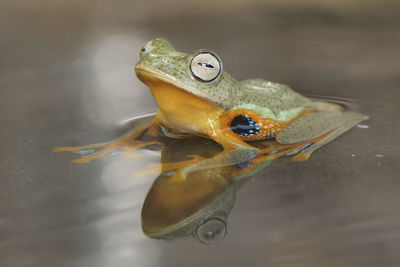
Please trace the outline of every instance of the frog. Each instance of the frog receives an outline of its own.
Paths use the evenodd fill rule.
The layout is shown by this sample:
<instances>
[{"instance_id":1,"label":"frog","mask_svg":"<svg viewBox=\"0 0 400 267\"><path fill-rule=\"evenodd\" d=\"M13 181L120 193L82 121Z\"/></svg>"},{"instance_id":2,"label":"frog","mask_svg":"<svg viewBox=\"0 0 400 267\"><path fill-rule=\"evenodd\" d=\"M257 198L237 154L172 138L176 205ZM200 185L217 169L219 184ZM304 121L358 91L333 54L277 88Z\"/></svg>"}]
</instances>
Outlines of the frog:
<instances>
[{"instance_id":1,"label":"frog","mask_svg":"<svg viewBox=\"0 0 400 267\"><path fill-rule=\"evenodd\" d=\"M283 149L294 146L299 149L290 152L294 161L306 161L314 151L369 117L358 112L347 110L338 105L309 98L295 91L286 85L259 78L238 81L224 70L222 59L213 50L199 49L191 53L177 52L168 41L158 38L148 42L141 48L138 62L135 66L135 72L139 80L148 86L158 105L155 117L147 123L137 127L124 138L132 140L144 134L153 133L161 130L170 138L186 138L194 135L210 139L222 146L223 151L211 159L195 158L190 164L178 169L170 179L176 182L185 180L188 174L194 171L226 164L238 164L245 162L261 153L266 154L274 152L269 150L255 147L252 142L275 140ZM97 152L82 156L77 162L87 162L112 150L106 148L101 152ZM128 149L133 150L153 144L156 142L136 141ZM60 148L56 151L77 151L94 146L87 146L78 148ZM100 144L95 147L107 147L107 144ZM275 147L274 151L280 150Z\"/></svg>"},{"instance_id":2,"label":"frog","mask_svg":"<svg viewBox=\"0 0 400 267\"><path fill-rule=\"evenodd\" d=\"M158 105L158 110L153 123L172 131L176 131L210 138L223 147L224 151L220 156L226 155L235 150L245 150L255 154L263 152L254 148L249 142L262 140L275 139L279 144L286 145L304 143L310 140L314 140L313 147L308 147L307 151L296 155L295 160L301 161L305 160L319 147L332 140L358 123L369 117L354 111L344 111L340 106L312 100L296 92L288 86L262 79L249 79L242 81L236 80L224 70L221 58L213 51L206 49L199 49L189 54L176 51L169 42L163 39L156 39L150 41L143 46L140 53L140 58L135 67L135 71L138 78L149 87Z\"/></svg>"}]
</instances>

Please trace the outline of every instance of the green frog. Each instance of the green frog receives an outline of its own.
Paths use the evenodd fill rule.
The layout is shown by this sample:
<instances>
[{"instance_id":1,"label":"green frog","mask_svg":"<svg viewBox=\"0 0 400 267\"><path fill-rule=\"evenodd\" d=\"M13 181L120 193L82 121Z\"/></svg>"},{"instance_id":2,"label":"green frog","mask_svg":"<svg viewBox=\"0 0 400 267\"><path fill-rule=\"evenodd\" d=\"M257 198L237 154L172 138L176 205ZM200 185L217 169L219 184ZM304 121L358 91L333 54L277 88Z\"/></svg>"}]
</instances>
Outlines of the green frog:
<instances>
[{"instance_id":1,"label":"green frog","mask_svg":"<svg viewBox=\"0 0 400 267\"><path fill-rule=\"evenodd\" d=\"M161 174L152 187L146 198L142 211L142 226L145 234L153 238L173 239L179 236L191 234L204 243L213 243L221 241L226 233L227 216L233 204L235 192L248 177L270 164L272 160L285 156L297 161L307 160L313 151L340 135L368 117L357 112L347 110L339 105L308 98L294 91L285 85L261 79L253 79L238 81L224 71L221 58L213 51L201 49L189 54L178 52L166 41L160 38L147 42L140 52L140 59L134 68L139 79L148 85L158 104L158 109L155 116L138 119L130 132L119 138L105 143L76 147L58 147L54 151L70 151L78 153L80 157L72 161L79 163L86 163L117 150L124 150L128 156L134 154L139 148L160 143L144 137L159 136L162 132L169 137L179 139L195 136L208 138L216 142L199 142L199 138L168 142L162 153ZM192 148L200 146L207 153L187 154L182 158L182 153L187 147ZM186 146L180 141L189 141Z\"/></svg>"},{"instance_id":2,"label":"green frog","mask_svg":"<svg viewBox=\"0 0 400 267\"><path fill-rule=\"evenodd\" d=\"M188 173L202 168L228 164L237 164L261 153L267 153L272 151L260 149L252 145L252 141L274 140L284 148L294 144L300 149L291 153L293 160L299 161L307 160L311 153L321 146L330 141L368 117L357 112L345 110L338 105L312 100L294 91L289 86L260 79L253 79L238 81L224 71L221 58L212 50L200 49L188 54L176 51L168 41L161 39L155 39L144 45L140 52L140 58L135 67L136 76L149 87L158 105L158 110L153 120L134 129L132 133L119 141L76 148L56 148L56 151L76 151L93 148L103 148L102 150L82 156L74 162L86 162L119 148L118 144L127 140L133 140L145 133L150 133L163 129L166 135L173 138L183 138L193 135L209 138L222 146L223 151L211 159L196 159L194 164L180 168L174 174L170 181L183 181ZM128 149L132 151L155 142L132 141Z\"/></svg>"}]
</instances>

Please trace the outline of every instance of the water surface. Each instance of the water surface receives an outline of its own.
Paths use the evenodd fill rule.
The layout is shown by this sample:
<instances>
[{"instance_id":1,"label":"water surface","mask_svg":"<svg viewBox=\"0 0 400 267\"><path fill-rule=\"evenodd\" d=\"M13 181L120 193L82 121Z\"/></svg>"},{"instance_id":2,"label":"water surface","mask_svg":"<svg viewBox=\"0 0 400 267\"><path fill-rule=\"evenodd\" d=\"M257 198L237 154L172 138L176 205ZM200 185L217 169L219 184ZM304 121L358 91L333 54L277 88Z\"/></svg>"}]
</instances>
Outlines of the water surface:
<instances>
[{"instance_id":1,"label":"water surface","mask_svg":"<svg viewBox=\"0 0 400 267\"><path fill-rule=\"evenodd\" d=\"M29 3L7 1L1 4L0 48L2 52L0 63L0 145L2 153L0 163L0 266L7 266L102 266L347 266L398 266L400 261L399 173L400 127L398 123L400 91L400 45L398 5L395 1L302 1L291 4L279 1L235 1L228 5L223 2L208 1L199 5L176 0L168 3L109 1L60 1ZM141 45L157 36L171 40L177 50L189 52L199 48L211 48L222 57L225 69L237 79L260 77L288 84L300 93L356 99L362 112L369 115L368 128L355 128L320 149L306 163L280 162L258 173L236 193L236 204L230 214L228 234L223 242L213 246L205 246L188 237L170 242L149 239L141 231L140 217L143 201L157 174L147 179L132 179L131 174L149 163L159 162L160 152L147 150L143 157L132 159L121 158L108 165L101 160L82 165L69 163L71 155L51 152L53 147L63 145L75 146L112 140L127 130L119 123L133 116L155 110L156 106L148 89L136 79L133 70Z\"/></svg>"}]
</instances>

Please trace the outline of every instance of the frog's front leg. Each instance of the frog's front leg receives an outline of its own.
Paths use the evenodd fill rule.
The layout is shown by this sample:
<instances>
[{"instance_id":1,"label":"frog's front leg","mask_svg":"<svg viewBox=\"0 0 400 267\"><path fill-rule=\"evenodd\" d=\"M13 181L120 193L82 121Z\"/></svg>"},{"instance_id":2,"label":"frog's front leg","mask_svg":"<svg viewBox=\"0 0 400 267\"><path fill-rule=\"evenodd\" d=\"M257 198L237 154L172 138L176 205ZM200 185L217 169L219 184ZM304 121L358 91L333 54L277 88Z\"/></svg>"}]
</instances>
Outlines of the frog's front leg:
<instances>
[{"instance_id":1,"label":"frog's front leg","mask_svg":"<svg viewBox=\"0 0 400 267\"><path fill-rule=\"evenodd\" d=\"M55 152L73 152L79 154L80 157L71 161L77 163L87 163L93 160L93 159L100 158L111 152L118 150L123 150L126 156L131 156L136 155L136 150L143 147L156 144L162 144L157 141L148 141L136 140L143 135L153 136L160 131L160 125L159 127L157 116L156 117L144 118L139 120L135 122L132 129L126 134L121 137L116 139L109 142L88 145L75 147L57 147L52 150Z\"/></svg>"},{"instance_id":2,"label":"frog's front leg","mask_svg":"<svg viewBox=\"0 0 400 267\"><path fill-rule=\"evenodd\" d=\"M211 169L219 167L236 165L239 169L243 164L247 165L246 164L253 159L259 154L260 150L247 144L237 137L234 134L230 129L218 130L220 131L209 137L224 147L223 148L223 151L211 158L202 160L183 168L177 169L171 177L169 181L172 182L181 182L185 181L189 173L201 170L207 169Z\"/></svg>"}]
</instances>

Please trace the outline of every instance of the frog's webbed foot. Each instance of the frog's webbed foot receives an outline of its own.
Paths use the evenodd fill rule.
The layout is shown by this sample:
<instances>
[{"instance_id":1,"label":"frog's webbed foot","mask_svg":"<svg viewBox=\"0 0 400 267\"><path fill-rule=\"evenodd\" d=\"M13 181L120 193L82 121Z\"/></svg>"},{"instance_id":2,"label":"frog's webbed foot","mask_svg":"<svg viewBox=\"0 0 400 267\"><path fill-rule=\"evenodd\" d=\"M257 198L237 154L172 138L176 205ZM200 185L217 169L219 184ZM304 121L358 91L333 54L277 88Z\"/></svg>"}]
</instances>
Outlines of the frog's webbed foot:
<instances>
[{"instance_id":1,"label":"frog's webbed foot","mask_svg":"<svg viewBox=\"0 0 400 267\"><path fill-rule=\"evenodd\" d=\"M73 152L79 155L80 157L76 159L71 160L71 162L78 163L88 163L94 159L102 157L109 153L120 150L124 151L125 156L130 157L138 156L137 150L144 147L152 145L164 145L158 141L145 141L136 139L143 135L147 135L154 136L157 131L159 132L159 126L155 124L151 121L150 121L146 123L141 123L133 129L128 133L121 137L116 139L109 142L88 145L76 147L57 147L52 150L55 152Z\"/></svg>"},{"instance_id":2,"label":"frog's webbed foot","mask_svg":"<svg viewBox=\"0 0 400 267\"><path fill-rule=\"evenodd\" d=\"M237 168L242 168L242 166L247 166L249 162L257 156L260 150L252 147L244 147L222 152L211 158L206 159L196 158L196 162L182 168L177 169L172 175L168 181L174 183L184 182L187 178L190 173L198 171L205 171L209 170L211 172L214 170L218 168L229 166L237 166ZM210 173L209 176L214 176Z\"/></svg>"},{"instance_id":3,"label":"frog's webbed foot","mask_svg":"<svg viewBox=\"0 0 400 267\"><path fill-rule=\"evenodd\" d=\"M277 142L283 145L294 144L304 145L297 152L293 150L293 160L298 161L303 161L308 159L312 152L350 129L358 123L368 118L368 117L357 112L350 111L330 110L320 110L303 116L293 122L281 131L280 131L276 137Z\"/></svg>"},{"instance_id":4,"label":"frog's webbed foot","mask_svg":"<svg viewBox=\"0 0 400 267\"><path fill-rule=\"evenodd\" d=\"M123 150L126 157L134 157L139 155L137 152L138 149L151 145L162 145L162 143L155 141L140 141L134 140L131 142L120 142L119 140L115 140L110 142L77 147L57 147L52 150L55 152L72 152L77 154L81 157L71 160L71 162L78 163L88 163L94 159L100 158L104 156L109 153L119 150Z\"/></svg>"},{"instance_id":5,"label":"frog's webbed foot","mask_svg":"<svg viewBox=\"0 0 400 267\"><path fill-rule=\"evenodd\" d=\"M78 154L80 157L76 159L71 160L71 162L78 163L87 163L96 158L99 158L110 152L111 150L105 148L108 147L110 143L106 143L93 144L89 145L76 147L57 147L53 149L53 152L72 152Z\"/></svg>"}]
</instances>

